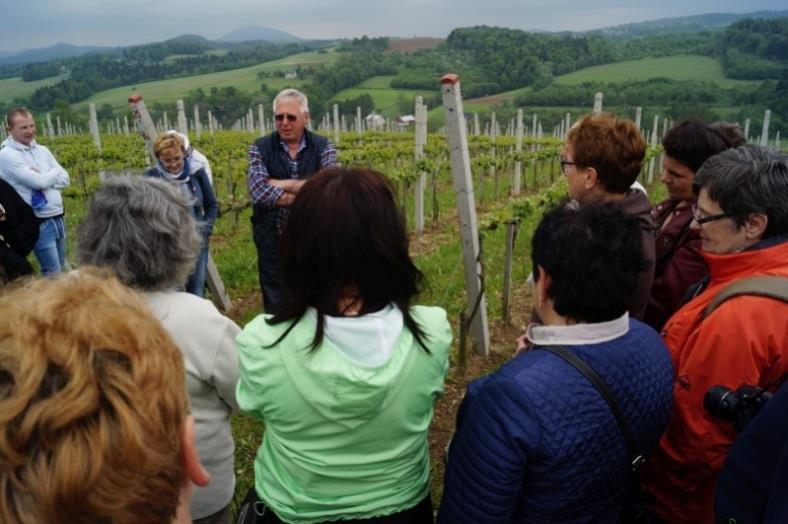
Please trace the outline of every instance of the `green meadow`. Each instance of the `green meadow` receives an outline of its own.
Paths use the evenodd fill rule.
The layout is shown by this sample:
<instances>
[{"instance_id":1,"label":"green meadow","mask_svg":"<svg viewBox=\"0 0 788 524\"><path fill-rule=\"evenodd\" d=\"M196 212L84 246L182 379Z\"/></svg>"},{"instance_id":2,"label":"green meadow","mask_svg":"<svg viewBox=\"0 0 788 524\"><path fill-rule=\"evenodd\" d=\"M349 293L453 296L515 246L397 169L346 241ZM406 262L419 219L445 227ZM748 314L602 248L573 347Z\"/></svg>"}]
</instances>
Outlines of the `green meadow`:
<instances>
[{"instance_id":1,"label":"green meadow","mask_svg":"<svg viewBox=\"0 0 788 524\"><path fill-rule=\"evenodd\" d=\"M400 114L398 107L398 100L402 97L412 102L417 95L426 96L434 93L417 90L392 88L390 83L393 76L376 76L365 81L355 87L343 90L336 94L331 101L342 101L355 98L364 94L369 94L372 98L375 104L376 111L388 117L393 117ZM412 114L412 109L406 114ZM439 86L436 83L436 91Z\"/></svg>"},{"instance_id":2,"label":"green meadow","mask_svg":"<svg viewBox=\"0 0 788 524\"><path fill-rule=\"evenodd\" d=\"M5 100L12 100L15 98L25 98L32 94L36 89L55 84L68 76L65 74L55 76L39 80L29 82L25 82L19 77L4 79L0 79L0 99Z\"/></svg>"},{"instance_id":3,"label":"green meadow","mask_svg":"<svg viewBox=\"0 0 788 524\"><path fill-rule=\"evenodd\" d=\"M668 57L650 58L621 62L585 68L556 78L556 82L561 84L574 85L589 81L620 82L645 80L661 77L677 80L709 81L717 84L721 87L726 88L755 83L751 81L729 79L725 77L721 66L718 60L711 57L695 55L677 55Z\"/></svg>"},{"instance_id":4,"label":"green meadow","mask_svg":"<svg viewBox=\"0 0 788 524\"><path fill-rule=\"evenodd\" d=\"M90 103L94 103L98 106L109 104L114 108L126 107L128 97L133 93L140 93L147 102L171 102L186 96L189 91L201 88L206 91L213 87L225 87L232 86L241 91L258 91L263 83L275 90L287 87L299 87L307 81L303 79L288 80L276 77L258 78L258 72L286 71L298 66L311 66L334 63L338 55L335 51L331 50L322 54L316 51L295 54L281 59L243 68L220 72L129 85L99 92L74 107L82 109Z\"/></svg>"}]
</instances>

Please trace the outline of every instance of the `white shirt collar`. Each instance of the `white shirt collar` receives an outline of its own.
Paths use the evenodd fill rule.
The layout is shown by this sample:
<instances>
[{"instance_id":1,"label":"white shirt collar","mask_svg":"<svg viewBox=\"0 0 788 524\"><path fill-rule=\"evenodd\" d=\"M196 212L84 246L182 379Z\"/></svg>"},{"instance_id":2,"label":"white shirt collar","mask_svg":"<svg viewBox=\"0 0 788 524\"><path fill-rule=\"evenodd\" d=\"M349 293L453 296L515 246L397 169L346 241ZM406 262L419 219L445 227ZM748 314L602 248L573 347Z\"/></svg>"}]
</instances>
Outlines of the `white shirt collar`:
<instances>
[{"instance_id":1,"label":"white shirt collar","mask_svg":"<svg viewBox=\"0 0 788 524\"><path fill-rule=\"evenodd\" d=\"M538 345L582 345L606 342L622 336L628 332L629 326L629 315L626 311L622 316L613 320L599 323L586 323L570 325L545 325L533 323L528 326L526 336L529 341Z\"/></svg>"}]
</instances>

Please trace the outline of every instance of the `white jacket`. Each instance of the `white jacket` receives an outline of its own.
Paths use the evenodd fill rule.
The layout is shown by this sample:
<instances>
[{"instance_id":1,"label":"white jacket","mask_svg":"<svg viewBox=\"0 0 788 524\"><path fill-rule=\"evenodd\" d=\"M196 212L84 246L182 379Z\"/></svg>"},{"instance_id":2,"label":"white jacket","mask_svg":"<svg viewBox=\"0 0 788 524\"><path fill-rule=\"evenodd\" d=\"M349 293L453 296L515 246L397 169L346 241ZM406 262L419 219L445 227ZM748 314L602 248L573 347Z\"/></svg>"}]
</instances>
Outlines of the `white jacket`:
<instances>
[{"instance_id":1,"label":"white jacket","mask_svg":"<svg viewBox=\"0 0 788 524\"><path fill-rule=\"evenodd\" d=\"M33 190L41 190L48 201L44 207L34 210L38 218L47 218L63 214L64 210L62 197L59 190L66 187L70 184L69 175L55 159L49 149L33 141L30 146L25 146L9 137L0 144L0 177L14 187L18 194L30 205Z\"/></svg>"}]
</instances>

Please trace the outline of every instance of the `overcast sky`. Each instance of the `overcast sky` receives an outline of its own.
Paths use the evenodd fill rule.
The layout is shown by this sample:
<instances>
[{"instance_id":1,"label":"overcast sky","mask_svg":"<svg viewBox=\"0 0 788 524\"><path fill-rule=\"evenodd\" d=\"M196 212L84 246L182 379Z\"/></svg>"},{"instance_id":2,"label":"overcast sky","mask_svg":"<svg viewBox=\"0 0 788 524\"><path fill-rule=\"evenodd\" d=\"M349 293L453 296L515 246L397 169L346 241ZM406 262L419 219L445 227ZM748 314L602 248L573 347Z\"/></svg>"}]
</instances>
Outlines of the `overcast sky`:
<instances>
[{"instance_id":1,"label":"overcast sky","mask_svg":"<svg viewBox=\"0 0 788 524\"><path fill-rule=\"evenodd\" d=\"M243 25L261 25L288 32L303 38L323 38L368 36L445 36L454 28L485 24L530 30L584 30L660 18L717 12L730 13L786 9L786 0L603 0L594 1L562 0L294 0L287 1L263 0L141 0L129 1L107 0L0 0L3 21L0 31L0 51L44 47L60 42L78 45L128 45L162 40L186 33L198 34L210 39L216 39Z\"/></svg>"}]
</instances>

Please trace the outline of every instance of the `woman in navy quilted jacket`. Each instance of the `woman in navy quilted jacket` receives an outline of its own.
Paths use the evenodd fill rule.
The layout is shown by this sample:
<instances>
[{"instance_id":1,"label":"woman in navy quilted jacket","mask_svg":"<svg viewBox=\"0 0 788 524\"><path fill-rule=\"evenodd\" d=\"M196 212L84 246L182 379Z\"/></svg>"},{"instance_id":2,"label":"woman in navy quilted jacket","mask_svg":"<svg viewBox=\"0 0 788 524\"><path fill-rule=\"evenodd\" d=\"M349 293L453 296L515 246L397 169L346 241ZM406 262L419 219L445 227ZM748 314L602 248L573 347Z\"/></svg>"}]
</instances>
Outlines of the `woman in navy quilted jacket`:
<instances>
[{"instance_id":1,"label":"woman in navy quilted jacket","mask_svg":"<svg viewBox=\"0 0 788 524\"><path fill-rule=\"evenodd\" d=\"M626 305L645 264L637 221L605 203L572 209L562 206L546 214L533 236L534 306L545 324L531 324L521 342L530 346L492 375L473 381L458 413L457 428L449 453L439 523L529 522L620 522L629 481L630 459L625 440L608 404L588 379L567 361L539 347L562 346L585 362L601 377L618 401L639 450L647 456L655 449L671 412L673 380L671 362L666 348L655 330L628 316Z\"/></svg>"}]
</instances>

